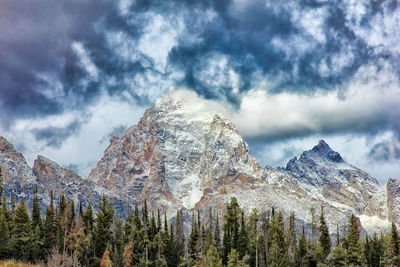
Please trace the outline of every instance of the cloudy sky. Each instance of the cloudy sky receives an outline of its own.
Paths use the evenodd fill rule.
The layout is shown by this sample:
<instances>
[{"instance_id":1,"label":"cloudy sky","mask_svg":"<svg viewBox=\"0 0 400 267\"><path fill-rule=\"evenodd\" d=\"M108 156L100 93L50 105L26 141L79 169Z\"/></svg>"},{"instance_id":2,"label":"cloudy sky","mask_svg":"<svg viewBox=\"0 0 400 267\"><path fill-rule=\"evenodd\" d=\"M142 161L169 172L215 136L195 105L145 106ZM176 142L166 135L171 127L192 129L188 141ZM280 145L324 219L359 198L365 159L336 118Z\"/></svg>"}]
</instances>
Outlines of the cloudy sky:
<instances>
[{"instance_id":1,"label":"cloudy sky","mask_svg":"<svg viewBox=\"0 0 400 267\"><path fill-rule=\"evenodd\" d=\"M383 182L388 176L399 177L400 169L400 4L397 0L346 0L342 1L312 0L263 1L259 0L146 1L122 0L37 0L1 0L0 5L0 133L15 144L31 165L37 154L41 154L75 170L84 177L100 158L112 135L137 122L145 109L151 106L158 97L168 92L184 88L234 111L228 115L250 145L252 154L264 165L281 166L290 158L324 139L349 162L366 170Z\"/></svg>"}]
</instances>

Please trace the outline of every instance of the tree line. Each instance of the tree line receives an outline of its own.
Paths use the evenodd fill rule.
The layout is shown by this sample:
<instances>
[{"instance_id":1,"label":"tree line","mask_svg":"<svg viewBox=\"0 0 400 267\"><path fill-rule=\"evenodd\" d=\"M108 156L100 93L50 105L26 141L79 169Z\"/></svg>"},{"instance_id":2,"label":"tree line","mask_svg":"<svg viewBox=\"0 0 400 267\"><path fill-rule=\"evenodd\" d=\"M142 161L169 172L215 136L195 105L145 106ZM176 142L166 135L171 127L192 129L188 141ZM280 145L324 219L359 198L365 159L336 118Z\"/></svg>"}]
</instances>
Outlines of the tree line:
<instances>
[{"instance_id":1,"label":"tree line","mask_svg":"<svg viewBox=\"0 0 400 267\"><path fill-rule=\"evenodd\" d=\"M14 259L25 262L42 263L51 266L147 266L155 267L170 266L188 267L193 266L217 267L222 266L235 267L254 266L258 267L295 266L400 266L400 256L399 237L396 225L392 223L391 231L361 238L358 218L352 214L346 224L346 233L341 237L338 229L333 241L325 218L323 208L318 212L310 210L312 217L310 234L306 233L304 226L300 227L301 231L296 231L296 219L293 211L286 219L282 212L272 208L265 213L253 209L248 216L233 197L224 210L210 210L208 215L192 212L190 232L185 234L184 214L179 210L173 221L168 222L166 215L155 209L150 210L145 200L141 208L136 205L125 219L116 214L108 199L104 195L96 212L90 204L84 209L80 203L75 203L62 195L56 204L52 192L51 201L45 213L41 213L39 196L35 190L30 214L23 198L17 203L12 195L9 206L3 191L1 174L0 170L0 259Z\"/></svg>"}]
</instances>

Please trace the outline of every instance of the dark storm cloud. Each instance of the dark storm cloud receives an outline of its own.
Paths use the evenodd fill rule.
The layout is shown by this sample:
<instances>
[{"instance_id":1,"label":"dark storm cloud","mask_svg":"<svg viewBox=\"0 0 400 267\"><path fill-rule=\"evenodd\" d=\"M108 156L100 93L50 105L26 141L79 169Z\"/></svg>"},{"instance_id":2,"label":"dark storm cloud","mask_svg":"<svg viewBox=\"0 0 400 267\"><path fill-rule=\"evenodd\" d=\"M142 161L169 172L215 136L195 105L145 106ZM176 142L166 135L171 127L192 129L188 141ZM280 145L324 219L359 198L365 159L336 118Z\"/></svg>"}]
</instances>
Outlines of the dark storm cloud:
<instances>
[{"instance_id":1,"label":"dark storm cloud","mask_svg":"<svg viewBox=\"0 0 400 267\"><path fill-rule=\"evenodd\" d=\"M79 59L71 48L72 42L83 42L96 59L95 64L104 68L105 75L112 75L129 71L136 72L140 71L140 66L118 61L110 48L105 45L103 32L96 30L96 23L101 19L108 28L121 30L133 36L138 35L136 26L129 26L119 14L113 1L50 1L46 0L38 1L15 1L7 0L0 3L0 95L1 119L3 126L7 126L13 119L21 117L33 117L61 113L69 108L76 108L88 103L99 95L102 81L81 82L87 78L87 74L80 64ZM107 88L111 92L119 90L118 84ZM53 95L56 85L60 87L57 95ZM43 78L43 75L50 76L50 81Z\"/></svg>"},{"instance_id":2,"label":"dark storm cloud","mask_svg":"<svg viewBox=\"0 0 400 267\"><path fill-rule=\"evenodd\" d=\"M46 142L46 146L48 146L56 148L60 147L60 146L66 138L75 133L80 129L81 123L76 121L73 122L64 127L49 127L37 129L33 129L32 132L37 141L45 140Z\"/></svg>"},{"instance_id":3,"label":"dark storm cloud","mask_svg":"<svg viewBox=\"0 0 400 267\"><path fill-rule=\"evenodd\" d=\"M136 1L111 1L105 0L73 1L17 1L7 0L0 3L0 127L7 128L18 118L32 118L64 113L69 110L84 110L104 92L127 101L149 104L169 86L182 85L206 98L221 99L239 107L244 93L252 89L265 90L272 94L287 92L312 96L321 91L345 90L363 67L372 65L382 69L387 63L400 76L399 56L393 41L386 42L397 37L392 28L375 30L383 21L399 11L397 1L371 1L351 6L348 2L308 0L298 1L212 1L208 0L198 1L181 0L171 1L140 0ZM394 129L393 116L387 116L384 109L371 118L356 123L345 118L341 122L325 123L317 130L321 133L354 132L376 132L383 129ZM153 24L160 16L177 34L171 47L165 47L161 43L152 50L167 51L166 66L160 67L157 60L157 51L139 49L144 36L156 28ZM37 140L45 140L50 146L59 146L66 137L77 132L78 124L62 128L53 127L32 132ZM305 136L316 131L310 128L288 127L276 131L275 137L261 135L255 138L267 140ZM238 76L236 85L232 80L232 70ZM270 86L260 85L263 79L270 81ZM370 37L370 33L382 33L377 37ZM163 35L165 29L155 35ZM152 45L151 40L143 45Z\"/></svg>"}]
</instances>

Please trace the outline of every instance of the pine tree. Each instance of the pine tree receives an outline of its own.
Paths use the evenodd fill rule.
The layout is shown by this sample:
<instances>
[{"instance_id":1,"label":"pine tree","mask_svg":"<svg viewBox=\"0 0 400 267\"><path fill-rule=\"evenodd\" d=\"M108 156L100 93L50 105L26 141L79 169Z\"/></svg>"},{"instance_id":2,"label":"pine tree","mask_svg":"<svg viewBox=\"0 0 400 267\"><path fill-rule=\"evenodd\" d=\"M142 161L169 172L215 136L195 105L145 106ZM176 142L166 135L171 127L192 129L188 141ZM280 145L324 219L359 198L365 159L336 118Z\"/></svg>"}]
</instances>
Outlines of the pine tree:
<instances>
[{"instance_id":1,"label":"pine tree","mask_svg":"<svg viewBox=\"0 0 400 267\"><path fill-rule=\"evenodd\" d=\"M93 232L94 226L94 222L93 209L91 205L92 204L88 204L88 205L83 217L84 217L85 229L85 233L88 234L92 234Z\"/></svg>"},{"instance_id":2,"label":"pine tree","mask_svg":"<svg viewBox=\"0 0 400 267\"><path fill-rule=\"evenodd\" d=\"M349 233L347 237L348 246L347 251L347 264L350 266L360 266L362 263L362 253L361 244L359 238L359 234L360 232L358 228L357 222L357 218L352 214L350 218L349 229Z\"/></svg>"},{"instance_id":3,"label":"pine tree","mask_svg":"<svg viewBox=\"0 0 400 267\"><path fill-rule=\"evenodd\" d=\"M86 266L90 265L90 258L91 252L90 248L91 238L91 234L86 234L85 231L85 225L83 217L80 216L72 232L71 231L72 236L71 237L74 241L75 242L70 242L69 246L69 250L74 251L75 256L79 259L80 263L84 266Z\"/></svg>"},{"instance_id":4,"label":"pine tree","mask_svg":"<svg viewBox=\"0 0 400 267\"><path fill-rule=\"evenodd\" d=\"M372 237L369 242L370 242L370 266L380 266L381 260L383 256L383 249L381 240L378 237L376 233L374 233Z\"/></svg>"},{"instance_id":5,"label":"pine tree","mask_svg":"<svg viewBox=\"0 0 400 267\"><path fill-rule=\"evenodd\" d=\"M239 257L242 258L245 256L248 251L248 247L249 241L248 239L247 226L245 222L244 213L242 210L241 217L241 221L239 234L238 247Z\"/></svg>"},{"instance_id":6,"label":"pine tree","mask_svg":"<svg viewBox=\"0 0 400 267\"><path fill-rule=\"evenodd\" d=\"M288 253L287 244L284 238L284 227L283 216L280 210L277 215L273 219L271 227L270 240L271 243L269 249L269 262L268 266L273 267L280 267L289 266L290 262L289 261L289 257Z\"/></svg>"},{"instance_id":7,"label":"pine tree","mask_svg":"<svg viewBox=\"0 0 400 267\"><path fill-rule=\"evenodd\" d=\"M319 230L320 234L319 239L319 245L321 248L321 252L320 259L323 263L331 251L332 242L331 244L331 241L328 227L325 220L323 206L321 206L320 223Z\"/></svg>"},{"instance_id":8,"label":"pine tree","mask_svg":"<svg viewBox=\"0 0 400 267\"><path fill-rule=\"evenodd\" d=\"M244 264L239 258L239 253L234 249L233 249L228 256L228 260L227 267L245 267L248 266Z\"/></svg>"},{"instance_id":9,"label":"pine tree","mask_svg":"<svg viewBox=\"0 0 400 267\"><path fill-rule=\"evenodd\" d=\"M296 253L297 241L296 230L295 221L295 217L294 212L291 212L289 218L289 225L287 233L287 238L288 250L291 263L292 262L294 262L295 255Z\"/></svg>"},{"instance_id":10,"label":"pine tree","mask_svg":"<svg viewBox=\"0 0 400 267\"><path fill-rule=\"evenodd\" d=\"M216 246L211 245L207 252L205 259L205 267L222 267L222 261L215 247Z\"/></svg>"},{"instance_id":11,"label":"pine tree","mask_svg":"<svg viewBox=\"0 0 400 267\"><path fill-rule=\"evenodd\" d=\"M12 220L12 215L10 211L7 206L7 200L5 195L3 194L2 200L2 204L1 211L5 217L6 220L9 224ZM10 224L9 227L10 229Z\"/></svg>"},{"instance_id":12,"label":"pine tree","mask_svg":"<svg viewBox=\"0 0 400 267\"><path fill-rule=\"evenodd\" d=\"M14 225L12 230L11 247L15 257L20 260L25 261L29 261L32 249L33 231L32 233L31 223L27 208L22 198L19 204L15 211L14 221Z\"/></svg>"},{"instance_id":13,"label":"pine tree","mask_svg":"<svg viewBox=\"0 0 400 267\"><path fill-rule=\"evenodd\" d=\"M264 266L267 266L268 260L269 241L269 237L270 219L270 211L267 211L266 213L265 211L262 217L262 223L261 227L263 235L263 239L264 243L263 245L264 253L263 251L264 258L264 262L265 262Z\"/></svg>"},{"instance_id":14,"label":"pine tree","mask_svg":"<svg viewBox=\"0 0 400 267\"><path fill-rule=\"evenodd\" d=\"M134 215L133 220L133 228L130 240L132 241L134 245L134 249L133 260L134 265L138 265L140 263L141 259L146 257L145 253L146 251L146 246L144 238L146 236L144 227L142 223L137 205L135 205Z\"/></svg>"},{"instance_id":15,"label":"pine tree","mask_svg":"<svg viewBox=\"0 0 400 267\"><path fill-rule=\"evenodd\" d=\"M180 209L177 213L175 234L176 240L176 251L178 255L178 257L182 257L184 254L185 248L185 244L184 227L182 211Z\"/></svg>"},{"instance_id":16,"label":"pine tree","mask_svg":"<svg viewBox=\"0 0 400 267\"><path fill-rule=\"evenodd\" d=\"M259 218L257 209L253 209L250 215L248 231L248 235L249 245L248 244L250 260L250 265L258 267L259 260L258 235L258 224Z\"/></svg>"},{"instance_id":17,"label":"pine tree","mask_svg":"<svg viewBox=\"0 0 400 267\"><path fill-rule=\"evenodd\" d=\"M298 246L296 250L295 261L295 266L297 266L301 267L306 266L306 258L308 254L307 243L307 242L305 235L305 231L304 226L303 224L302 231L302 232L299 239Z\"/></svg>"},{"instance_id":18,"label":"pine tree","mask_svg":"<svg viewBox=\"0 0 400 267\"><path fill-rule=\"evenodd\" d=\"M95 256L99 258L102 256L106 249L108 243L111 241L112 235L111 227L113 220L114 211L111 205L105 196L103 194L102 200L99 205L99 206L96 218L96 225L94 231L94 242Z\"/></svg>"},{"instance_id":19,"label":"pine tree","mask_svg":"<svg viewBox=\"0 0 400 267\"><path fill-rule=\"evenodd\" d=\"M385 255L384 253L385 258L384 261L386 266L400 266L400 259L399 242L399 238L396 225L392 222L390 234L387 234L386 242Z\"/></svg>"},{"instance_id":20,"label":"pine tree","mask_svg":"<svg viewBox=\"0 0 400 267\"><path fill-rule=\"evenodd\" d=\"M3 259L9 256L10 250L10 245L9 243L10 239L10 235L9 228L5 213L2 209L0 212L0 259Z\"/></svg>"},{"instance_id":21,"label":"pine tree","mask_svg":"<svg viewBox=\"0 0 400 267\"><path fill-rule=\"evenodd\" d=\"M238 250L239 228L239 214L241 214L241 210L238 203L236 198L234 196L227 207L227 210L225 216L225 222L223 228L224 233L223 240L223 263L225 264L227 261L228 255L232 249Z\"/></svg>"},{"instance_id":22,"label":"pine tree","mask_svg":"<svg viewBox=\"0 0 400 267\"><path fill-rule=\"evenodd\" d=\"M42 236L42 230L41 230L39 225L37 224L35 227L33 232L32 249L32 259L35 260L42 260L45 258L45 254L43 252L43 248L44 244Z\"/></svg>"},{"instance_id":23,"label":"pine tree","mask_svg":"<svg viewBox=\"0 0 400 267\"><path fill-rule=\"evenodd\" d=\"M38 191L37 187L36 185L34 192L34 196L32 206L32 229L35 229L38 225L40 232L42 229L42 224L40 208L39 202Z\"/></svg>"},{"instance_id":24,"label":"pine tree","mask_svg":"<svg viewBox=\"0 0 400 267\"><path fill-rule=\"evenodd\" d=\"M192 215L192 224L191 231L188 242L188 249L189 257L195 260L197 260L199 255L197 254L199 253L198 248L199 237L198 223L196 223L196 217L194 213Z\"/></svg>"},{"instance_id":25,"label":"pine tree","mask_svg":"<svg viewBox=\"0 0 400 267\"><path fill-rule=\"evenodd\" d=\"M335 267L346 266L347 266L347 256L346 251L340 243L339 245L335 246L337 247L333 250L333 254L331 260L331 265ZM379 266L378 264L377 266Z\"/></svg>"},{"instance_id":26,"label":"pine tree","mask_svg":"<svg viewBox=\"0 0 400 267\"><path fill-rule=\"evenodd\" d=\"M174 226L172 223L170 226L170 231L168 236L168 240L166 245L166 249L164 254L166 258L168 266L178 266L179 262L179 256L177 248L177 242L175 238L174 231Z\"/></svg>"},{"instance_id":27,"label":"pine tree","mask_svg":"<svg viewBox=\"0 0 400 267\"><path fill-rule=\"evenodd\" d=\"M112 259L113 261L116 266L120 266L122 265L123 257L123 252L124 248L123 241L123 225L122 227L123 221L121 216L116 220L114 222L114 228L113 249Z\"/></svg>"},{"instance_id":28,"label":"pine tree","mask_svg":"<svg viewBox=\"0 0 400 267\"><path fill-rule=\"evenodd\" d=\"M131 234L133 229L133 213L131 212L129 212L125 221L123 229L123 242L124 246L128 244L130 241Z\"/></svg>"},{"instance_id":29,"label":"pine tree","mask_svg":"<svg viewBox=\"0 0 400 267\"><path fill-rule=\"evenodd\" d=\"M46 209L46 215L44 229L44 246L48 254L51 250L56 244L56 235L55 214L53 198L53 194L51 190L50 202L50 206Z\"/></svg>"}]
</instances>

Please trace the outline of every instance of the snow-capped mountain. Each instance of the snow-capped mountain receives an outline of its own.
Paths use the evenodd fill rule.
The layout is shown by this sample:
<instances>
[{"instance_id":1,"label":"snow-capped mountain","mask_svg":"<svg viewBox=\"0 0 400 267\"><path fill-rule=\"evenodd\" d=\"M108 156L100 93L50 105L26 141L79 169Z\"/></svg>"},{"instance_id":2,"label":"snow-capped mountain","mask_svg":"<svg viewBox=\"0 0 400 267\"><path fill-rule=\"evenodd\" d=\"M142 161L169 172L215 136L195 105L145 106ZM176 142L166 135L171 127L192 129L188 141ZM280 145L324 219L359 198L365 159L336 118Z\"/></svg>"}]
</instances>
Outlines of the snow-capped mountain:
<instances>
[{"instance_id":1,"label":"snow-capped mountain","mask_svg":"<svg viewBox=\"0 0 400 267\"><path fill-rule=\"evenodd\" d=\"M336 230L336 226L346 224L349 214L354 213L360 218L362 226L368 231L379 231L387 228L392 220L400 224L400 199L397 194L400 190L400 181L393 179L389 180L386 190L381 187L375 179L365 172L344 161L338 152L333 151L324 141L320 141L315 147L290 160L285 168L262 168L250 154L248 146L239 134L234 125L225 118L210 109L208 105L188 97L164 97L157 101L154 107L147 110L138 124L131 127L122 134L113 137L108 148L87 179L83 179L73 172L61 167L56 163L41 156L37 158L32 169L28 166L22 155L8 142L4 138L0 138L0 162L5 178L6 195L13 191L20 197L31 197L34 186L38 183L44 202L48 202L49 190L66 194L70 198L90 202L95 206L102 194L106 194L111 200L118 212L123 212L146 199L150 206L159 208L170 217L174 216L178 209L189 210L193 208L205 213L211 208L221 208L235 196L240 204L248 213L254 208L262 212L274 207L287 213L294 211L298 219L307 222L311 221L310 209L314 208L318 212L323 205L332 232Z\"/></svg>"},{"instance_id":2,"label":"snow-capped mountain","mask_svg":"<svg viewBox=\"0 0 400 267\"><path fill-rule=\"evenodd\" d=\"M239 135L234 125L202 104L193 102L189 99L160 99L154 107L147 110L138 124L129 128L123 135L113 138L103 157L91 172L88 179L95 182L113 192L124 192L139 199L145 199L153 205L167 209L169 215L175 214L177 209L183 208L190 209L194 208L206 192L215 188L231 180L235 180L241 177L250 177L254 179L265 179L265 171L249 153L247 145Z\"/></svg>"}]
</instances>

